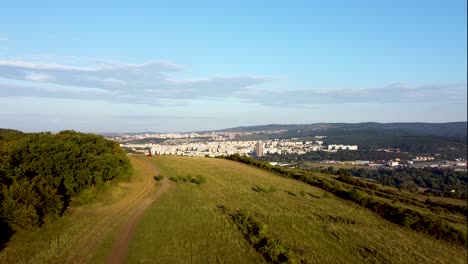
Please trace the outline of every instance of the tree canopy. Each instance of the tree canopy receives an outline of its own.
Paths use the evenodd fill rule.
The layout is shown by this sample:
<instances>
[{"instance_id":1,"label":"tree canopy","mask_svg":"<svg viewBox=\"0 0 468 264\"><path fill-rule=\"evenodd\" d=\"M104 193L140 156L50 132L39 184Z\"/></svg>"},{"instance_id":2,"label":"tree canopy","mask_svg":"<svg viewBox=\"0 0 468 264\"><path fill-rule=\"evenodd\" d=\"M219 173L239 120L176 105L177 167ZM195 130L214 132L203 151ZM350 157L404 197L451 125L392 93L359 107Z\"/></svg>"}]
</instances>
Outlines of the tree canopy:
<instances>
[{"instance_id":1,"label":"tree canopy","mask_svg":"<svg viewBox=\"0 0 468 264\"><path fill-rule=\"evenodd\" d=\"M47 133L23 133L12 130L2 130L0 134L0 230L15 231L33 228L54 220L62 214L68 205L71 198L77 196L84 190L92 186L99 188L107 181L118 179L129 179L132 168L130 162L126 155L117 142L110 141L99 135L81 133L73 131L63 131L57 134Z\"/></svg>"}]
</instances>

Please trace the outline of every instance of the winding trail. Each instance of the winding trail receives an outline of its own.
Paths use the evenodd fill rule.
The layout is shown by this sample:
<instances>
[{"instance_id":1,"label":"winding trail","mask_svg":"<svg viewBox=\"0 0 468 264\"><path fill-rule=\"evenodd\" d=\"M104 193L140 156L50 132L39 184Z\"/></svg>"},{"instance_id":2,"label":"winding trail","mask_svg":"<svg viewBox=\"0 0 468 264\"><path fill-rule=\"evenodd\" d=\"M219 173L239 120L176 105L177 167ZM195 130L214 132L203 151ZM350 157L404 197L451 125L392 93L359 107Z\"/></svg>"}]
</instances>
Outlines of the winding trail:
<instances>
[{"instance_id":1,"label":"winding trail","mask_svg":"<svg viewBox=\"0 0 468 264\"><path fill-rule=\"evenodd\" d=\"M170 185L167 179L163 179L159 185L156 185L153 177L159 171L150 159L144 156L130 156L133 163L143 168L144 180L128 184L137 191L132 192L121 200L111 205L99 208L89 209L79 209L80 214L92 214L102 216L96 223L88 227L80 233L80 237L76 239L76 243L71 251L73 253L69 255L66 263L89 263L106 236L111 234L112 230L119 230L118 234L114 241L110 255L107 259L107 263L123 263L127 254L129 243L137 225L147 207L169 189Z\"/></svg>"},{"instance_id":2,"label":"winding trail","mask_svg":"<svg viewBox=\"0 0 468 264\"><path fill-rule=\"evenodd\" d=\"M167 178L164 178L161 182L160 186L157 190L155 194L148 197L141 201L142 202L133 208L130 217L121 230L117 238L114 242L111 253L108 259L106 263L113 264L123 263L127 254L130 241L138 223L140 220L146 208L150 205L157 199L165 192L169 189L170 185ZM145 169L150 172L150 175L155 175L156 170L155 166L151 163L145 159L145 164L141 164Z\"/></svg>"}]
</instances>

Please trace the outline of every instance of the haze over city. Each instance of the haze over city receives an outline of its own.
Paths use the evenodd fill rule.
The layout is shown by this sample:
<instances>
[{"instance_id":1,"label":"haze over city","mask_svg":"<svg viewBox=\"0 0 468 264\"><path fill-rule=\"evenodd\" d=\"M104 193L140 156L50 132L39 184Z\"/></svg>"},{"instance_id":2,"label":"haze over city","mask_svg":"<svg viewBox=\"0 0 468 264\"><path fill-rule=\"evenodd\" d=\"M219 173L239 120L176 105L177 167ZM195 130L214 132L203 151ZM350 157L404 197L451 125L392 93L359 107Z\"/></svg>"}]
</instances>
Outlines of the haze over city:
<instances>
[{"instance_id":1,"label":"haze over city","mask_svg":"<svg viewBox=\"0 0 468 264\"><path fill-rule=\"evenodd\" d=\"M192 131L274 123L359 122L447 122L467 120L466 40L467 36L466 1L300 1L237 1L221 4L216 1L146 1L122 3L110 1L66 3L59 1L4 1L0 10L0 123L5 127L27 131L56 131L71 129L88 132Z\"/></svg>"}]
</instances>

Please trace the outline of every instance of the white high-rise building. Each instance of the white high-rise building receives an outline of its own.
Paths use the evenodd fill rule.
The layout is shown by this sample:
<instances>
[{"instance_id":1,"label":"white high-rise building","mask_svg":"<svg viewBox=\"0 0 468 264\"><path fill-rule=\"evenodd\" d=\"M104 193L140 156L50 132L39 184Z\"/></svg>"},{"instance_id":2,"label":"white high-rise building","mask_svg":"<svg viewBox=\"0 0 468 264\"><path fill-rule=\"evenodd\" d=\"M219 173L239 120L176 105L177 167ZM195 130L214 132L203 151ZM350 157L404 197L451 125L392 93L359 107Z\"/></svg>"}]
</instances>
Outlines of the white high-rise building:
<instances>
[{"instance_id":1,"label":"white high-rise building","mask_svg":"<svg viewBox=\"0 0 468 264\"><path fill-rule=\"evenodd\" d=\"M263 156L263 146L261 141L258 141L256 145L255 152L256 156L259 157Z\"/></svg>"}]
</instances>

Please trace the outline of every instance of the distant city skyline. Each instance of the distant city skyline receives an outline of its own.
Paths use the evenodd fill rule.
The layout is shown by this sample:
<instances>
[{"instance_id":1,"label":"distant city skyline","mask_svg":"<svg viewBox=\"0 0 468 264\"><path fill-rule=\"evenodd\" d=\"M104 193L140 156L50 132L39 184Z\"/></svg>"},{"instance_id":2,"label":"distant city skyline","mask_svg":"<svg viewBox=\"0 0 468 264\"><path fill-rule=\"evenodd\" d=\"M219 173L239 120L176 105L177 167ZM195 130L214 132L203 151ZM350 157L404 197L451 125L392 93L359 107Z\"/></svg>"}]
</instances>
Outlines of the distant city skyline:
<instances>
[{"instance_id":1,"label":"distant city skyline","mask_svg":"<svg viewBox=\"0 0 468 264\"><path fill-rule=\"evenodd\" d=\"M467 120L467 24L466 1L335 1L238 1L222 3L215 1L145 1L122 3L111 1L65 3L61 1L43 1L39 2L5 1L0 10L0 127L17 129L28 132L72 129L87 132L175 132L213 130L233 127L269 124L387 122L450 122Z\"/></svg>"}]
</instances>

